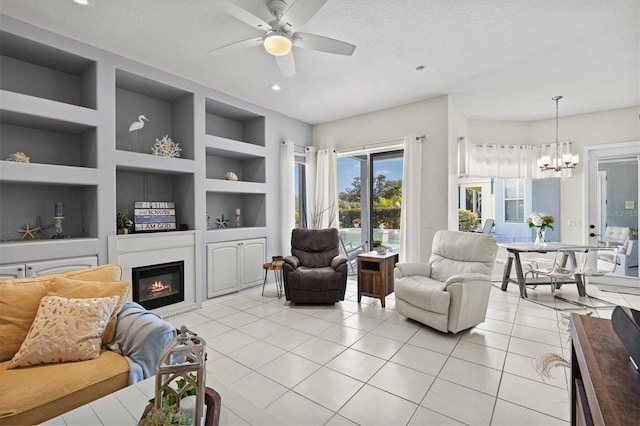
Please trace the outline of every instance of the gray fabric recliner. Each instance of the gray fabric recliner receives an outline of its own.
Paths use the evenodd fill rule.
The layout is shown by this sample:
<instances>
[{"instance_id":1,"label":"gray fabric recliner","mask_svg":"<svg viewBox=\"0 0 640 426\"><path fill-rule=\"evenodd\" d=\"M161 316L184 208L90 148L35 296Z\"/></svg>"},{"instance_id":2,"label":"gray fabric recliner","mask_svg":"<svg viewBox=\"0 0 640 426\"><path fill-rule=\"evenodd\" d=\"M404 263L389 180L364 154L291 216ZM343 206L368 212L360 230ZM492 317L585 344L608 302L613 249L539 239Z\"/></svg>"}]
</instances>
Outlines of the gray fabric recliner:
<instances>
[{"instance_id":1,"label":"gray fabric recliner","mask_svg":"<svg viewBox=\"0 0 640 426\"><path fill-rule=\"evenodd\" d=\"M284 258L283 269L284 286L286 300L296 303L333 303L344 300L347 277L347 258L340 254L338 229L333 228L327 229L292 229L291 248L292 255Z\"/></svg>"},{"instance_id":2,"label":"gray fabric recliner","mask_svg":"<svg viewBox=\"0 0 640 426\"><path fill-rule=\"evenodd\" d=\"M437 231L434 237L431 256L428 263L397 263L394 274L396 309L400 314L425 324L440 331L456 333L484 322L486 314L491 286L490 277L497 251L497 244L494 237L484 234L469 233L452 231Z\"/></svg>"}]
</instances>

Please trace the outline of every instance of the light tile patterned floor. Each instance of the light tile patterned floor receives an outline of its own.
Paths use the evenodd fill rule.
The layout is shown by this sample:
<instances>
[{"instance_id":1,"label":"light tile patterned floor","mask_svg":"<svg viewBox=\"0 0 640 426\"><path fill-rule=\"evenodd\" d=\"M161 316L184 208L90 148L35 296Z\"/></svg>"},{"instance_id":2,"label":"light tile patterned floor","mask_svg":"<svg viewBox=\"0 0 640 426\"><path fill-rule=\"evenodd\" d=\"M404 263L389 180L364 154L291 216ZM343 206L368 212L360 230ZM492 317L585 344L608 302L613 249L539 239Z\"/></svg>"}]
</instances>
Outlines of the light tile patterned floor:
<instances>
[{"instance_id":1,"label":"light tile patterned floor","mask_svg":"<svg viewBox=\"0 0 640 426\"><path fill-rule=\"evenodd\" d=\"M349 280L346 301L328 306L295 305L277 297L272 283L261 297L261 287L207 301L201 310L168 319L176 327L184 324L207 340L209 351L208 371L210 375L267 413L280 424L303 425L384 424L388 425L457 424L568 424L570 415L567 370L555 369L551 378L543 379L535 372L535 356L550 351L569 353L570 344L564 312L553 310L519 298L515 285L503 292L496 287L492 290L486 322L470 330L453 335L440 333L418 323L406 319L395 312L393 294L387 297L385 310L376 299L364 297L361 304L356 303L356 281ZM640 308L640 297L600 292L591 285L588 292L622 305ZM549 286L529 290L529 297L542 303L555 304ZM577 291L566 285L557 293L576 299ZM591 310L595 316L609 317L611 309Z\"/></svg>"},{"instance_id":2,"label":"light tile patterned floor","mask_svg":"<svg viewBox=\"0 0 640 426\"><path fill-rule=\"evenodd\" d=\"M206 301L202 309L167 319L177 327L186 325L205 339L208 345L207 384L220 390L223 400L220 425L263 424L292 425L458 425L567 425L570 419L568 380L569 371L563 368L552 370L553 377L544 380L535 372L535 356L550 351L569 354L570 346L566 314L519 298L515 284L503 293L495 282L491 295L486 321L470 330L456 334L443 334L396 314L393 294L387 297L385 310L377 299L363 297L362 304L356 302L356 283L350 279L345 301L329 306L298 306L277 298L274 284L270 284L262 297L260 287ZM100 419L110 418L110 424L130 424L148 396L153 394L153 382L143 382L144 394L132 387L46 422L50 425L102 424ZM595 286L589 286L589 293L640 310L640 296L599 292ZM529 290L531 299L547 304L555 304L548 285ZM565 286L557 292L569 298L577 298L575 287ZM593 316L610 317L611 309L591 310ZM113 414L120 409L122 419Z\"/></svg>"}]
</instances>

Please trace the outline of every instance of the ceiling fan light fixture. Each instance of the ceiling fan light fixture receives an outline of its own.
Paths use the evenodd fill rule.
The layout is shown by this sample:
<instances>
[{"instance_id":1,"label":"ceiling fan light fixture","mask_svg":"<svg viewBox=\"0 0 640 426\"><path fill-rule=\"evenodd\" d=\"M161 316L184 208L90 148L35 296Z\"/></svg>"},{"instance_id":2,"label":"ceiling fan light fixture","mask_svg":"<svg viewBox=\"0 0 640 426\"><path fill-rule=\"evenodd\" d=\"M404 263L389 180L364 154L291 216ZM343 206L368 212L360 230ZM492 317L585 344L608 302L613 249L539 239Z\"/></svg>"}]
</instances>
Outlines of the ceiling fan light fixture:
<instances>
[{"instance_id":1,"label":"ceiling fan light fixture","mask_svg":"<svg viewBox=\"0 0 640 426\"><path fill-rule=\"evenodd\" d=\"M277 32L272 32L266 36L263 43L265 50L270 54L274 56L283 56L288 54L291 50L292 46L292 42L290 38L283 33Z\"/></svg>"}]
</instances>

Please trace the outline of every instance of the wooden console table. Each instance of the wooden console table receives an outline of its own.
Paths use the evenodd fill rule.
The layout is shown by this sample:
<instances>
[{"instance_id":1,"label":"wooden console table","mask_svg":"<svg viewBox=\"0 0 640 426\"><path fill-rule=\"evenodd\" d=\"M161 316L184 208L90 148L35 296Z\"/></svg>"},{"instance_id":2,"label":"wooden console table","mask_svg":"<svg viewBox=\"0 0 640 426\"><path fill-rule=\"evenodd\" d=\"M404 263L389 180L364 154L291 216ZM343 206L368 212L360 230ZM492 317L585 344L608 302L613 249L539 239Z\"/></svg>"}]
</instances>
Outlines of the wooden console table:
<instances>
[{"instance_id":1,"label":"wooden console table","mask_svg":"<svg viewBox=\"0 0 640 426\"><path fill-rule=\"evenodd\" d=\"M570 330L572 342L571 377L571 425L636 425L640 417L640 373L633 367L628 354L612 327L610 320L572 313Z\"/></svg>"},{"instance_id":2,"label":"wooden console table","mask_svg":"<svg viewBox=\"0 0 640 426\"><path fill-rule=\"evenodd\" d=\"M382 255L374 251L357 256L358 262L358 303L360 303L362 295L379 298L381 302L382 307L385 307L385 297L394 291L394 277L393 279L394 267L398 260L398 253L387 253Z\"/></svg>"}]
</instances>

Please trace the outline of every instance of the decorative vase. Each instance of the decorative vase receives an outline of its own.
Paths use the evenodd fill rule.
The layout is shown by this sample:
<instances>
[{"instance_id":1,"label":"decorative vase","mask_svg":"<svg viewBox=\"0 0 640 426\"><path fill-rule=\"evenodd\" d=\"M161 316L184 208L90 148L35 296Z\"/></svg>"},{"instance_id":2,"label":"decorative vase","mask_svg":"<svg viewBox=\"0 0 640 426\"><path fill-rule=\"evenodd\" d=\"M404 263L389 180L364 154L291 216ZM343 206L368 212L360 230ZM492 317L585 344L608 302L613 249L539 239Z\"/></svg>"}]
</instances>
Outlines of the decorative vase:
<instances>
[{"instance_id":1,"label":"decorative vase","mask_svg":"<svg viewBox=\"0 0 640 426\"><path fill-rule=\"evenodd\" d=\"M545 235L546 229L538 228L536 228L536 234L535 245L546 245L545 240Z\"/></svg>"}]
</instances>

